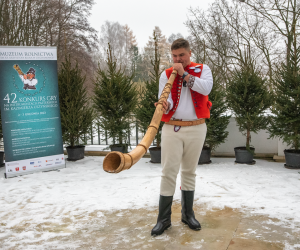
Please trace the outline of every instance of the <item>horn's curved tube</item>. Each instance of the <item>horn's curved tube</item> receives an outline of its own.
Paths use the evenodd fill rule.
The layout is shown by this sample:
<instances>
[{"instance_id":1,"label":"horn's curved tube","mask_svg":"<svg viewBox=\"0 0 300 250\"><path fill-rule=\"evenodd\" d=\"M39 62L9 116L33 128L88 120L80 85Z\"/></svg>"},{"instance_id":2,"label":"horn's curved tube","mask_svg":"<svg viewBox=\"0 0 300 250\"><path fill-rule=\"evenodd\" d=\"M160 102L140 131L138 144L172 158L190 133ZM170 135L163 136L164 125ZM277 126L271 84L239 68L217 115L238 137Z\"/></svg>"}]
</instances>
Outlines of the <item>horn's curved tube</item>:
<instances>
[{"instance_id":1,"label":"horn's curved tube","mask_svg":"<svg viewBox=\"0 0 300 250\"><path fill-rule=\"evenodd\" d=\"M104 159L103 163L103 167L104 171L111 173L118 173L124 170L130 169L133 165L141 159L147 151L155 137L158 131L161 120L163 114L162 105L163 101L167 99L170 93L172 86L177 74L177 70L173 70L173 71L168 81L165 86L159 99L158 104L154 113L152 120L144 137L140 143L136 147L136 148L129 153L125 154L115 151L108 153Z\"/></svg>"}]
</instances>

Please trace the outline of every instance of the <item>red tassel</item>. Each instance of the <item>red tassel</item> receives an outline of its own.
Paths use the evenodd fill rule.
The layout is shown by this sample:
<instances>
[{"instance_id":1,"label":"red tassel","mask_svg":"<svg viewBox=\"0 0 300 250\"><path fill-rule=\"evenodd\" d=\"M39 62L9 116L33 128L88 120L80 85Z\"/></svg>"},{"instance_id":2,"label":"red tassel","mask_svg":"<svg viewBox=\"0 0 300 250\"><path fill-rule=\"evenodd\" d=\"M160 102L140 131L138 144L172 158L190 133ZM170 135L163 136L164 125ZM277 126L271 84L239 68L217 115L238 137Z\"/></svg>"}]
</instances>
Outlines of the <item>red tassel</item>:
<instances>
[{"instance_id":1,"label":"red tassel","mask_svg":"<svg viewBox=\"0 0 300 250\"><path fill-rule=\"evenodd\" d=\"M212 104L209 100L207 103L207 106L210 111L211 110Z\"/></svg>"}]
</instances>

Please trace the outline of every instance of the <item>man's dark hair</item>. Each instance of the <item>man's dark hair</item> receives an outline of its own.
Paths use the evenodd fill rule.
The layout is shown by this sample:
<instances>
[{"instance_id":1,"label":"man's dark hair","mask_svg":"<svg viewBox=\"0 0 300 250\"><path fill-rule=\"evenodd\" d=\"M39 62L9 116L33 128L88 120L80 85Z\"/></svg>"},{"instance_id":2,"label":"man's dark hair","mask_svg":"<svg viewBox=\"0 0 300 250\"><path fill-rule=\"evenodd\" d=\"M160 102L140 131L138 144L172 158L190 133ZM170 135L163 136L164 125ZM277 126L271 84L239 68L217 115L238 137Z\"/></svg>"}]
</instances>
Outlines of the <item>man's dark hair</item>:
<instances>
[{"instance_id":1,"label":"man's dark hair","mask_svg":"<svg viewBox=\"0 0 300 250\"><path fill-rule=\"evenodd\" d=\"M180 38L176 40L172 43L171 47L171 51L174 50L181 49L179 48L184 48L189 51L190 51L190 46L188 41L182 38Z\"/></svg>"}]
</instances>

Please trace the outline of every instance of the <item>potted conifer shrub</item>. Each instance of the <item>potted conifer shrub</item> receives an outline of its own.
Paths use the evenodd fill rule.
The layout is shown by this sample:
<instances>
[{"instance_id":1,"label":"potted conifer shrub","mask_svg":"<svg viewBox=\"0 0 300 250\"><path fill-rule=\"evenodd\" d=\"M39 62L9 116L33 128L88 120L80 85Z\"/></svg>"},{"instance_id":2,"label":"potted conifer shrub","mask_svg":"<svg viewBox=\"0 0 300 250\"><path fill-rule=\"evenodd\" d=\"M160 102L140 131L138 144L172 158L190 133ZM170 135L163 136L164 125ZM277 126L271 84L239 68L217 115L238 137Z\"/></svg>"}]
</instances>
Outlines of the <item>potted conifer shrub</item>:
<instances>
[{"instance_id":1,"label":"potted conifer shrub","mask_svg":"<svg viewBox=\"0 0 300 250\"><path fill-rule=\"evenodd\" d=\"M224 88L221 83L222 77L215 71L213 74L214 82L213 87L209 95L209 98L213 104L210 111L210 119L206 119L207 128L207 132L206 137L203 148L201 154L199 158L198 164L207 164L211 163L211 153L219 144L224 143L227 137L229 132L225 131L228 125L231 116L226 114L228 108L226 100L226 93Z\"/></svg>"},{"instance_id":2,"label":"potted conifer shrub","mask_svg":"<svg viewBox=\"0 0 300 250\"><path fill-rule=\"evenodd\" d=\"M162 72L160 69L160 56L158 52L158 46L157 39L155 31L153 35L154 45L154 60L150 60L153 67L150 73L150 80L146 81L146 85L144 90L143 90L141 98L137 109L136 110L136 118L138 121L139 125L143 131L146 131L150 123L156 108L153 104L158 101L159 83L160 76ZM149 148L150 155L152 163L161 163L161 132L163 124L161 122L157 133L155 137L157 143L156 147Z\"/></svg>"},{"instance_id":3,"label":"potted conifer shrub","mask_svg":"<svg viewBox=\"0 0 300 250\"><path fill-rule=\"evenodd\" d=\"M80 143L84 141L84 138L89 139L85 136L89 132L95 118L93 109L89 106L86 88L84 86L85 78L82 74L77 62L72 68L70 56L66 56L64 63L63 61L58 76L59 96L61 120L62 133L64 142L70 146L66 147L68 155L68 160L75 161L84 158L84 152L85 146Z\"/></svg>"},{"instance_id":4,"label":"potted conifer shrub","mask_svg":"<svg viewBox=\"0 0 300 250\"><path fill-rule=\"evenodd\" d=\"M287 62L282 64L282 65L278 70L278 72L274 86L274 97L275 101L271 109L271 110L274 115L271 120L269 128L270 138L279 137L292 148L284 150L286 161L285 168L300 169L300 67L299 63L300 57L300 47L296 47L296 41L294 41L293 48L291 51L290 55L287 59Z\"/></svg>"},{"instance_id":5,"label":"potted conifer shrub","mask_svg":"<svg viewBox=\"0 0 300 250\"><path fill-rule=\"evenodd\" d=\"M131 119L137 104L137 91L132 82L134 75L127 76L124 69L123 71L117 64L117 60L113 58L111 46L109 45L106 62L107 66L107 70L102 70L99 65L96 73L96 77L94 81L94 95L93 100L95 109L98 113L98 123L102 130L107 132L107 138L118 138L119 143L117 144L110 145L111 151L116 151L127 152L128 144L125 142L130 134L131 123Z\"/></svg>"},{"instance_id":6,"label":"potted conifer shrub","mask_svg":"<svg viewBox=\"0 0 300 250\"><path fill-rule=\"evenodd\" d=\"M245 56L244 63L239 68L234 70L232 75L228 83L227 92L227 98L228 104L235 116L236 121L239 127L239 131L246 137L246 144L235 148L236 163L255 164L253 159L255 148L250 146L251 136L251 132L257 133L259 130L267 128L270 118L263 113L271 106L271 97L268 91L267 81L260 76L260 72L255 68L254 63L249 54Z\"/></svg>"},{"instance_id":7,"label":"potted conifer shrub","mask_svg":"<svg viewBox=\"0 0 300 250\"><path fill-rule=\"evenodd\" d=\"M3 145L2 141L3 137L2 130L2 126L1 113L0 116L0 147L4 146ZM0 150L0 168L3 164L4 160L4 151Z\"/></svg>"}]
</instances>

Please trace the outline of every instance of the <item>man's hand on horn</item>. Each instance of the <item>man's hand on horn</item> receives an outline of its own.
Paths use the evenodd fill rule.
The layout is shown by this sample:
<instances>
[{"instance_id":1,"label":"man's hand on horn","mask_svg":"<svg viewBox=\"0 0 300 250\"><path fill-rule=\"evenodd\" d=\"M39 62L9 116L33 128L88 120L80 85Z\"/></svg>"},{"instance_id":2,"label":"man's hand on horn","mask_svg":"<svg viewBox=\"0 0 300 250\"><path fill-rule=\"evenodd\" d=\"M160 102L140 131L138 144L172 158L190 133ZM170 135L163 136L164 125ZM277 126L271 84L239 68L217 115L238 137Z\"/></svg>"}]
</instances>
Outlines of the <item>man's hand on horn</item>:
<instances>
[{"instance_id":1,"label":"man's hand on horn","mask_svg":"<svg viewBox=\"0 0 300 250\"><path fill-rule=\"evenodd\" d=\"M163 108L162 109L164 114L166 114L169 110L170 104L171 103L167 102L167 100L164 100L163 103ZM153 104L155 105L155 108L157 106L158 102L157 102Z\"/></svg>"},{"instance_id":2,"label":"man's hand on horn","mask_svg":"<svg viewBox=\"0 0 300 250\"><path fill-rule=\"evenodd\" d=\"M184 70L182 63L174 63L173 66L173 70L177 70L178 73L181 77L185 71Z\"/></svg>"}]
</instances>

